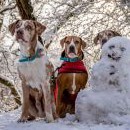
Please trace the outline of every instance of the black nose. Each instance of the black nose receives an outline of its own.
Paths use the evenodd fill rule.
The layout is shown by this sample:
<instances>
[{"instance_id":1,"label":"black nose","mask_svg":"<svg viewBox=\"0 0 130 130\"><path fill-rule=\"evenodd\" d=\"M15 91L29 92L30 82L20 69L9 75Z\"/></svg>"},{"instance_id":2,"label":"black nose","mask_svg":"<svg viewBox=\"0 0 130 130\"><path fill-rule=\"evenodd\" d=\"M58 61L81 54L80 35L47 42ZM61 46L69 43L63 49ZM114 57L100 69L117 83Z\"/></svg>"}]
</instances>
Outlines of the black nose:
<instances>
[{"instance_id":1,"label":"black nose","mask_svg":"<svg viewBox=\"0 0 130 130\"><path fill-rule=\"evenodd\" d=\"M69 52L73 52L74 54L75 50L74 46L70 46L69 50L71 51Z\"/></svg>"},{"instance_id":2,"label":"black nose","mask_svg":"<svg viewBox=\"0 0 130 130\"><path fill-rule=\"evenodd\" d=\"M18 30L17 33L17 35L23 35L23 31L22 30Z\"/></svg>"},{"instance_id":3,"label":"black nose","mask_svg":"<svg viewBox=\"0 0 130 130\"><path fill-rule=\"evenodd\" d=\"M107 39L102 39L102 42L103 44L107 42Z\"/></svg>"}]
</instances>

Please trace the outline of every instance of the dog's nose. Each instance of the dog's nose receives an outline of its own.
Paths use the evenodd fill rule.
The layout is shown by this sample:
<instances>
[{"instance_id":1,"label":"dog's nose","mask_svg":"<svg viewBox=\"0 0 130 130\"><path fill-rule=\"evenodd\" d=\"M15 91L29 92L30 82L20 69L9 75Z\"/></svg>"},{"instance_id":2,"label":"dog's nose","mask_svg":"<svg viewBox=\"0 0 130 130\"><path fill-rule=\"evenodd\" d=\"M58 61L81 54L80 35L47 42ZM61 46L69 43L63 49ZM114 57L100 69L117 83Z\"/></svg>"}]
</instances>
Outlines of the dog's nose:
<instances>
[{"instance_id":1,"label":"dog's nose","mask_svg":"<svg viewBox=\"0 0 130 130\"><path fill-rule=\"evenodd\" d=\"M70 52L74 52L75 50L74 46L70 46L69 50L70 48Z\"/></svg>"},{"instance_id":2,"label":"dog's nose","mask_svg":"<svg viewBox=\"0 0 130 130\"><path fill-rule=\"evenodd\" d=\"M107 42L107 39L102 39L102 42L103 44Z\"/></svg>"},{"instance_id":3,"label":"dog's nose","mask_svg":"<svg viewBox=\"0 0 130 130\"><path fill-rule=\"evenodd\" d=\"M18 30L17 33L17 35L22 35L23 33L23 31L22 30Z\"/></svg>"}]
</instances>

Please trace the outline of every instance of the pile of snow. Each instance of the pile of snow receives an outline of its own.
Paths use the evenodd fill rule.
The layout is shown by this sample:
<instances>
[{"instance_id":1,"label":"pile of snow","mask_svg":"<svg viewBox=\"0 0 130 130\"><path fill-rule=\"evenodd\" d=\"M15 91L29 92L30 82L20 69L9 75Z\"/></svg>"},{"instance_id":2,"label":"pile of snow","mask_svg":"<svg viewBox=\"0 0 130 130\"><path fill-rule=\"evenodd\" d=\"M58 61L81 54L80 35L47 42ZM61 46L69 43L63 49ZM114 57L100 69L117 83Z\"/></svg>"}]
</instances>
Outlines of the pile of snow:
<instances>
[{"instance_id":1,"label":"pile of snow","mask_svg":"<svg viewBox=\"0 0 130 130\"><path fill-rule=\"evenodd\" d=\"M59 119L58 121L51 123L47 123L42 119L40 119L32 121L25 123L17 123L17 121L20 115L19 114L21 110L19 110L21 109L5 113L0 113L0 130L129 130L130 126L130 124L119 125L115 125L111 124L112 125L104 124L92 124L92 125L80 123L76 121L75 120L75 116L73 115L67 115L67 117L63 119Z\"/></svg>"},{"instance_id":2,"label":"pile of snow","mask_svg":"<svg viewBox=\"0 0 130 130\"><path fill-rule=\"evenodd\" d=\"M92 73L90 81L90 88L92 89L86 89L80 92L78 95L76 102L76 115L79 121L89 123L110 123L119 124L130 123L130 40L124 37L115 37L111 39L103 46L102 51L101 59L94 65L92 69Z\"/></svg>"}]
</instances>

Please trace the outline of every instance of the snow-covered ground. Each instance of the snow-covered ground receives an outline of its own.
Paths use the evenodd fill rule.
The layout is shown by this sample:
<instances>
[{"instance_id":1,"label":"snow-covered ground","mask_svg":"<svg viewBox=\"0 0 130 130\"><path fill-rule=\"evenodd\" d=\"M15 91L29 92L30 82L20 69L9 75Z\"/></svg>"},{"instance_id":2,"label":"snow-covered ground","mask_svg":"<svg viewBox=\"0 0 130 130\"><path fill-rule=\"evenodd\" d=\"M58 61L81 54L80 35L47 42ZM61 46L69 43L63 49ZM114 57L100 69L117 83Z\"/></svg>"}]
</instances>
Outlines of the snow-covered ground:
<instances>
[{"instance_id":1,"label":"snow-covered ground","mask_svg":"<svg viewBox=\"0 0 130 130\"><path fill-rule=\"evenodd\" d=\"M24 123L17 123L17 121L20 115L20 110L16 110L16 111L0 114L0 130L130 130L130 125L126 124L122 125L116 125L110 124L112 125L98 124L86 124L80 123L76 121L74 115L70 116L70 115L67 117L63 119L59 119L57 122L53 123L47 123L43 120L42 119L40 120Z\"/></svg>"}]
</instances>

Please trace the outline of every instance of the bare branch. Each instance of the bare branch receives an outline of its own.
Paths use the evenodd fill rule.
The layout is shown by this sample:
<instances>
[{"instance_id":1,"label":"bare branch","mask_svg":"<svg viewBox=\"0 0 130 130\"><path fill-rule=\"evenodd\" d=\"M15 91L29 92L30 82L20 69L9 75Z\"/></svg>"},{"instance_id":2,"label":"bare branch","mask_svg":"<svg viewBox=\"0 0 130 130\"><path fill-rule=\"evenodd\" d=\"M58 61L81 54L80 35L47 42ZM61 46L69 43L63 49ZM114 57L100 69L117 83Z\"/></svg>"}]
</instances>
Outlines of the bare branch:
<instances>
[{"instance_id":1,"label":"bare branch","mask_svg":"<svg viewBox=\"0 0 130 130\"><path fill-rule=\"evenodd\" d=\"M11 5L7 6L0 10L0 14L2 14L7 11L10 10L17 8L16 7L16 3L15 5Z\"/></svg>"},{"instance_id":2,"label":"bare branch","mask_svg":"<svg viewBox=\"0 0 130 130\"><path fill-rule=\"evenodd\" d=\"M18 93L15 88L14 84L6 78L0 75L0 83L2 83L3 84L11 90L11 93L14 97L15 102L19 105L21 105L21 102L20 97Z\"/></svg>"}]
</instances>

